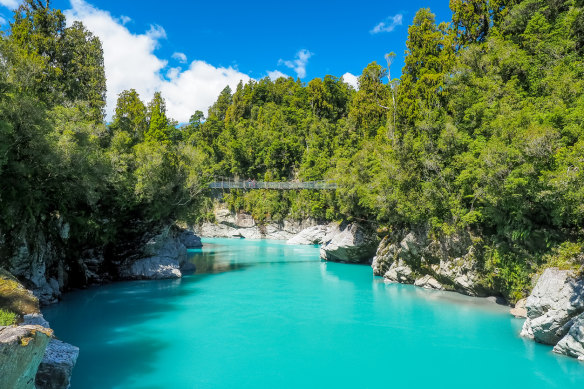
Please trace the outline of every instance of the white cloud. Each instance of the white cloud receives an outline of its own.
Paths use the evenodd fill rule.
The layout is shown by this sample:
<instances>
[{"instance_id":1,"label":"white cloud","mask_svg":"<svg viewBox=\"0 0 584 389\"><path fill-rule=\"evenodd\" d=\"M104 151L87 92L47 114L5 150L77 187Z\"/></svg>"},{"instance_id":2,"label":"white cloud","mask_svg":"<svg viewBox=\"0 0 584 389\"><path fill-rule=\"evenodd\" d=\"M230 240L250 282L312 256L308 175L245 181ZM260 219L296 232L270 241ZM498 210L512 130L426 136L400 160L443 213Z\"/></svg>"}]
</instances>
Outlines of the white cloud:
<instances>
[{"instance_id":1,"label":"white cloud","mask_svg":"<svg viewBox=\"0 0 584 389\"><path fill-rule=\"evenodd\" d=\"M133 20L130 17L123 15L119 18L121 22L124 25L128 23Z\"/></svg>"},{"instance_id":2,"label":"white cloud","mask_svg":"<svg viewBox=\"0 0 584 389\"><path fill-rule=\"evenodd\" d=\"M16 9L20 5L20 1L16 0L0 0L0 5L1 5L12 10Z\"/></svg>"},{"instance_id":3,"label":"white cloud","mask_svg":"<svg viewBox=\"0 0 584 389\"><path fill-rule=\"evenodd\" d=\"M233 91L240 80L246 82L251 78L233 68L215 67L202 61L193 61L185 71L178 67L168 69L166 60L160 58L153 53L160 43L167 35L161 26L154 25L144 34L133 34L123 25L123 21L113 17L109 12L95 8L83 0L71 0L72 9L65 11L69 23L78 19L101 40L103 46L105 71L107 79L107 116L111 119L119 92L132 88L136 89L144 101L150 100L156 91L161 91L166 103L169 116L181 122L187 122L196 109L206 112L209 106L213 104L222 89L228 84Z\"/></svg>"},{"instance_id":4,"label":"white cloud","mask_svg":"<svg viewBox=\"0 0 584 389\"><path fill-rule=\"evenodd\" d=\"M0 17L0 25L3 25L7 23L6 19L1 16Z\"/></svg>"},{"instance_id":5,"label":"white cloud","mask_svg":"<svg viewBox=\"0 0 584 389\"><path fill-rule=\"evenodd\" d=\"M287 74L283 73L278 70L273 70L275 71L268 71L267 74L269 78L273 81L277 80L279 78L284 77L282 78L287 78L289 77Z\"/></svg>"},{"instance_id":6,"label":"white cloud","mask_svg":"<svg viewBox=\"0 0 584 389\"><path fill-rule=\"evenodd\" d=\"M302 50L298 51L294 60L284 60L280 59L278 63L281 65L282 64L294 70L299 78L304 78L306 75L306 66L310 57L314 54L305 49L300 49Z\"/></svg>"},{"instance_id":7,"label":"white cloud","mask_svg":"<svg viewBox=\"0 0 584 389\"><path fill-rule=\"evenodd\" d=\"M383 21L376 25L370 32L372 34L376 34L382 32L391 32L397 27L403 24L403 14L397 14L394 16L389 16Z\"/></svg>"},{"instance_id":8,"label":"white cloud","mask_svg":"<svg viewBox=\"0 0 584 389\"><path fill-rule=\"evenodd\" d=\"M358 76L352 74L352 73L346 72L348 73L343 74L342 78L344 82L350 85L357 90L358 90Z\"/></svg>"},{"instance_id":9,"label":"white cloud","mask_svg":"<svg viewBox=\"0 0 584 389\"><path fill-rule=\"evenodd\" d=\"M181 63L187 63L187 58L185 54L180 52L176 52L172 54L172 58L176 59L177 60Z\"/></svg>"}]
</instances>

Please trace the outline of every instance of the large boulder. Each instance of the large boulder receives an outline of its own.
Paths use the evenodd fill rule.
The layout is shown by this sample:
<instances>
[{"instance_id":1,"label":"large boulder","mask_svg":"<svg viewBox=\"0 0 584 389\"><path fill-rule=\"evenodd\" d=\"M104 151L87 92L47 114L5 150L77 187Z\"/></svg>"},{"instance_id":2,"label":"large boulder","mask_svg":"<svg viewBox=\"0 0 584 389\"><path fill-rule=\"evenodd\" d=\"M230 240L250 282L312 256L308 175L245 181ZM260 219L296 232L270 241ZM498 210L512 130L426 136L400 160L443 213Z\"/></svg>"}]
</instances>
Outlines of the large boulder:
<instances>
[{"instance_id":1,"label":"large boulder","mask_svg":"<svg viewBox=\"0 0 584 389\"><path fill-rule=\"evenodd\" d=\"M378 241L375 233L369 231L362 226L356 223L342 225L333 229L323 238L323 244L320 250L320 257L325 260L332 261L359 263L370 263L375 253Z\"/></svg>"},{"instance_id":2,"label":"large boulder","mask_svg":"<svg viewBox=\"0 0 584 389\"><path fill-rule=\"evenodd\" d=\"M52 330L36 325L26 325L20 326L0 327L0 386L4 388L35 389L35 378L40 363L43 358L48 344L52 336Z\"/></svg>"},{"instance_id":3,"label":"large boulder","mask_svg":"<svg viewBox=\"0 0 584 389\"><path fill-rule=\"evenodd\" d=\"M187 229L183 230L178 234L178 238L179 242L183 244L187 249L192 249L199 248L203 247L200 236L195 235L195 233Z\"/></svg>"},{"instance_id":4,"label":"large boulder","mask_svg":"<svg viewBox=\"0 0 584 389\"><path fill-rule=\"evenodd\" d=\"M49 342L46 348L35 378L36 385L36 389L67 389L70 384L70 380L79 352L79 348L56 339L52 338ZM37 325L45 328L50 331L50 326L48 322L40 312L33 314L28 314L23 316L23 325Z\"/></svg>"},{"instance_id":5,"label":"large boulder","mask_svg":"<svg viewBox=\"0 0 584 389\"><path fill-rule=\"evenodd\" d=\"M55 339L52 339L49 343L38 369L35 379L37 389L65 389L69 388L71 375L79 354L79 348Z\"/></svg>"},{"instance_id":6,"label":"large boulder","mask_svg":"<svg viewBox=\"0 0 584 389\"><path fill-rule=\"evenodd\" d=\"M132 258L127 260L120 268L119 274L121 278L130 279L157 279L180 278L182 275L181 266L187 262L187 249L181 240L182 235L184 230L178 229L173 226L164 229L158 234L149 239L143 248L141 258L136 259Z\"/></svg>"},{"instance_id":7,"label":"large boulder","mask_svg":"<svg viewBox=\"0 0 584 389\"><path fill-rule=\"evenodd\" d=\"M302 230L287 241L287 244L292 245L309 245L322 244L325 237L332 229L333 227L329 225L315 225Z\"/></svg>"},{"instance_id":8,"label":"large boulder","mask_svg":"<svg viewBox=\"0 0 584 389\"><path fill-rule=\"evenodd\" d=\"M582 319L580 315L584 310L584 279L576 279L571 271L554 268L549 268L544 271L526 302L527 317L521 332L522 336L531 338L538 342L553 345L559 344L553 351L572 356L580 356L580 351L582 347Z\"/></svg>"},{"instance_id":9,"label":"large boulder","mask_svg":"<svg viewBox=\"0 0 584 389\"><path fill-rule=\"evenodd\" d=\"M584 360L584 313L571 320L571 325L568 334L561 339L554 348L553 351L557 353L562 354L576 358L580 360Z\"/></svg>"}]
</instances>

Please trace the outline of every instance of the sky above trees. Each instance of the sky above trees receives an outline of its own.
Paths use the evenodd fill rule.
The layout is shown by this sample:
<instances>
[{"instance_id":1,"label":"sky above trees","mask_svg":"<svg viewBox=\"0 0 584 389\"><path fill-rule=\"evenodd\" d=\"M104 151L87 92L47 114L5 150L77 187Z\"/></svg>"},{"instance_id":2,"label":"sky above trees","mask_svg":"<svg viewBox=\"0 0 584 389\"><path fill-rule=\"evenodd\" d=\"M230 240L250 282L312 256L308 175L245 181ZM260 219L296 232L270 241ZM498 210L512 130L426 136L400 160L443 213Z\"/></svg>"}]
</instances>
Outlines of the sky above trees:
<instances>
[{"instance_id":1,"label":"sky above trees","mask_svg":"<svg viewBox=\"0 0 584 389\"><path fill-rule=\"evenodd\" d=\"M384 55L392 50L397 53L392 77L399 76L403 63L407 28L418 8L430 7L437 16L437 22L450 20L451 15L447 0L414 0L406 2L370 1L311 1L299 0L295 2L233 1L212 2L168 0L162 3L157 0L127 1L97 0L52 0L52 6L64 10L68 21L80 20L101 39L103 44L107 82L107 113L110 120L118 93L134 87L146 101L157 91L161 91L166 100L169 115L180 122L186 122L195 110L206 111L226 84L233 88L240 80L259 79L266 76L273 78L284 75L300 78L306 82L315 77L323 77L327 74L343 76L346 81L356 86L356 78L370 61L384 62ZM12 17L11 9L19 5L19 0L0 0L0 23L5 30Z\"/></svg>"}]
</instances>

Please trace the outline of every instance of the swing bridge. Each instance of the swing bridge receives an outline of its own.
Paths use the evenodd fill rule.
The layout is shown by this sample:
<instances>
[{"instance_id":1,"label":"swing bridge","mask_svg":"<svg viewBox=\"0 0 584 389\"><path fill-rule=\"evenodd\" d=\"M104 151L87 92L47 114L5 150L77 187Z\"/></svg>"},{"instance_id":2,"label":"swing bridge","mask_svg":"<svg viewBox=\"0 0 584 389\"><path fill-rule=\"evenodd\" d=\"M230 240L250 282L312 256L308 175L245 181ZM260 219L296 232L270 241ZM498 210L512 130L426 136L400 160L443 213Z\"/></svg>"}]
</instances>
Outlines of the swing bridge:
<instances>
[{"instance_id":1,"label":"swing bridge","mask_svg":"<svg viewBox=\"0 0 584 389\"><path fill-rule=\"evenodd\" d=\"M249 179L245 180L245 179L222 177L215 177L215 180L209 184L209 188L214 189L242 189L246 190L261 189L284 190L299 190L303 189L324 190L336 190L338 187L336 183L331 181L285 181L281 182L271 181L258 181Z\"/></svg>"}]
</instances>

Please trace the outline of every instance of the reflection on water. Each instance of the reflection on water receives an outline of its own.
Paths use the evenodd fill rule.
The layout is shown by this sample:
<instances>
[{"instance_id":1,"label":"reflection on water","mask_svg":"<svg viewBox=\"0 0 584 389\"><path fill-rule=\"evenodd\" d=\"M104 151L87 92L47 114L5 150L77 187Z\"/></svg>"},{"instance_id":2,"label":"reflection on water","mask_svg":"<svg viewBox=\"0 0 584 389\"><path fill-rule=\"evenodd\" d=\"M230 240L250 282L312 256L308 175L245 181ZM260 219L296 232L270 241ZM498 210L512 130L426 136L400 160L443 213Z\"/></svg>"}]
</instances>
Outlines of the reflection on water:
<instances>
[{"instance_id":1,"label":"reflection on water","mask_svg":"<svg viewBox=\"0 0 584 389\"><path fill-rule=\"evenodd\" d=\"M256 265L315 261L319 261L314 255L314 246L295 246L287 245L281 241L276 241L264 240L260 241L252 240L228 240L226 245L225 239L217 241L217 239L203 239L204 247L196 249L190 249L188 252L188 262L194 264L196 269L194 274L210 274L241 270Z\"/></svg>"}]
</instances>

